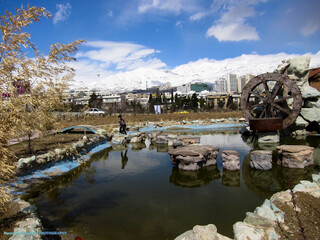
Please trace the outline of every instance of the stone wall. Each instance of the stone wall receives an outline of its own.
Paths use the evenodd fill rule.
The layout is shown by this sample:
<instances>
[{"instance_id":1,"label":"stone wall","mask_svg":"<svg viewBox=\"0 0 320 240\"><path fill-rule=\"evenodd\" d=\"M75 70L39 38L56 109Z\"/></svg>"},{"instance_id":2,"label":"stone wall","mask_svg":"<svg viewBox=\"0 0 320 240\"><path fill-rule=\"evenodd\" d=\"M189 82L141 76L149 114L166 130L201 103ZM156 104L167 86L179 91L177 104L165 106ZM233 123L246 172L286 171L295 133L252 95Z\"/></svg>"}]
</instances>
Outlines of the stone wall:
<instances>
[{"instance_id":1,"label":"stone wall","mask_svg":"<svg viewBox=\"0 0 320 240\"><path fill-rule=\"evenodd\" d=\"M295 123L295 129L306 129L310 131L320 131L319 125L320 121L320 93L317 89L310 86L308 80L309 74L310 56L300 56L288 60L284 60L282 64L277 67L276 72L287 75L290 79L294 81L300 90L303 99L303 103L300 115L297 119ZM294 134L305 134L306 132L301 131L299 132L294 132Z\"/></svg>"},{"instance_id":2,"label":"stone wall","mask_svg":"<svg viewBox=\"0 0 320 240\"><path fill-rule=\"evenodd\" d=\"M45 154L38 155L34 155L30 157L26 158L21 158L17 161L15 171L17 176L24 174L28 172L37 170L41 167L52 164L52 163L61 161L67 158L72 158L80 155L81 151L90 149L91 148L102 142L111 139L105 131L104 134L100 134L96 135L91 138L84 136L82 140L72 144L72 146L67 148L62 149L58 148Z\"/></svg>"}]
</instances>

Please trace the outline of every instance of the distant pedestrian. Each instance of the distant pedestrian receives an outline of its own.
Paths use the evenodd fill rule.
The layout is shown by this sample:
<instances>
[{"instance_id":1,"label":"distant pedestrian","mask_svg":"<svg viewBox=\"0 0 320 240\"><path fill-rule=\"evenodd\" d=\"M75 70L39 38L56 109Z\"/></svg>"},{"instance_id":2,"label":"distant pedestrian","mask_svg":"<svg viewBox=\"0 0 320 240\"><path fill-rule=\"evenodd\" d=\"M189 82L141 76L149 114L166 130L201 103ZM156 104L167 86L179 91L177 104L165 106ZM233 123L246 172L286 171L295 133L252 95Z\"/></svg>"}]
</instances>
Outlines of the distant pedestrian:
<instances>
[{"instance_id":1,"label":"distant pedestrian","mask_svg":"<svg viewBox=\"0 0 320 240\"><path fill-rule=\"evenodd\" d=\"M121 115L117 116L120 118L119 125L120 123L120 127L119 132L122 134L127 134L126 131L126 123L124 119L123 119Z\"/></svg>"}]
</instances>

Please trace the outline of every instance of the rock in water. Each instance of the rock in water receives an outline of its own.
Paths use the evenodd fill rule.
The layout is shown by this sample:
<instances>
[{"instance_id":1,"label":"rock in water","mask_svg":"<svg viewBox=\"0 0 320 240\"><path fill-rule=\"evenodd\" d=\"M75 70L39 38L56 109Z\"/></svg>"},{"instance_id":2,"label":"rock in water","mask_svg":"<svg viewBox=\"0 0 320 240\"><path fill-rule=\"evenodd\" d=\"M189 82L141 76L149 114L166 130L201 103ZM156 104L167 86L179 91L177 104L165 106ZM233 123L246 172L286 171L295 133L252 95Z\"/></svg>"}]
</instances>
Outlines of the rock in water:
<instances>
[{"instance_id":1,"label":"rock in water","mask_svg":"<svg viewBox=\"0 0 320 240\"><path fill-rule=\"evenodd\" d=\"M240 170L240 155L237 151L231 150L225 150L221 152L221 156L223 163L223 168L227 169L228 170L234 171L235 170Z\"/></svg>"},{"instance_id":2,"label":"rock in water","mask_svg":"<svg viewBox=\"0 0 320 240\"><path fill-rule=\"evenodd\" d=\"M182 147L175 149L171 150L168 152L171 157L171 162L176 165L180 168L178 169L193 171L191 170L196 170L202 167L203 167L216 164L216 159L220 148L209 145L187 145L189 146Z\"/></svg>"},{"instance_id":3,"label":"rock in water","mask_svg":"<svg viewBox=\"0 0 320 240\"><path fill-rule=\"evenodd\" d=\"M255 150L250 153L251 161L250 159L250 164L251 168L263 170L268 170L272 169L272 151L264 150Z\"/></svg>"},{"instance_id":4,"label":"rock in water","mask_svg":"<svg viewBox=\"0 0 320 240\"><path fill-rule=\"evenodd\" d=\"M312 147L301 145L282 145L277 147L278 153L278 159L277 164L281 165L285 167L294 168L304 168L313 164L314 159L313 158L314 148Z\"/></svg>"}]
</instances>

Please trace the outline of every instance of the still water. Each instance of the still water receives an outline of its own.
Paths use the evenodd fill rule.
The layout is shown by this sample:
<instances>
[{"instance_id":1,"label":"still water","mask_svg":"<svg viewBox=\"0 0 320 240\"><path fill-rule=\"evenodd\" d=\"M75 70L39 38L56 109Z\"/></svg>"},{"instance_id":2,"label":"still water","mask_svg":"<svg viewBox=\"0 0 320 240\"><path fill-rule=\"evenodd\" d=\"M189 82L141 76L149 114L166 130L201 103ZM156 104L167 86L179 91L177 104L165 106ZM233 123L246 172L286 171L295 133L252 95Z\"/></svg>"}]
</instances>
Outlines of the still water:
<instances>
[{"instance_id":1,"label":"still water","mask_svg":"<svg viewBox=\"0 0 320 240\"><path fill-rule=\"evenodd\" d=\"M47 217L56 227L60 231L69 232L61 239L74 239L76 235L86 239L102 240L111 239L160 239L172 239L197 224L204 225L212 223L217 226L219 233L233 238L232 226L235 222L244 220L246 212L252 211L275 192L286 189L303 179L310 180L312 173L319 172L319 168L315 166L300 170L284 169L274 164L272 171L265 171L253 170L249 168L249 154L252 149L260 149L252 140L245 142L238 133L197 132L201 137L201 144L209 144L220 147L220 151L228 149L236 150L240 153L241 171L223 171L220 153L218 157L217 166L211 166L196 172L181 171L171 164L167 146L153 145L146 140L146 144L128 145L126 149L115 149L109 147L93 155L87 163L62 176L34 189L24 197L38 207L40 215ZM319 163L319 137L309 137L303 140L297 140L289 138L282 140L281 144L297 144L310 145L316 148L315 159Z\"/></svg>"}]
</instances>

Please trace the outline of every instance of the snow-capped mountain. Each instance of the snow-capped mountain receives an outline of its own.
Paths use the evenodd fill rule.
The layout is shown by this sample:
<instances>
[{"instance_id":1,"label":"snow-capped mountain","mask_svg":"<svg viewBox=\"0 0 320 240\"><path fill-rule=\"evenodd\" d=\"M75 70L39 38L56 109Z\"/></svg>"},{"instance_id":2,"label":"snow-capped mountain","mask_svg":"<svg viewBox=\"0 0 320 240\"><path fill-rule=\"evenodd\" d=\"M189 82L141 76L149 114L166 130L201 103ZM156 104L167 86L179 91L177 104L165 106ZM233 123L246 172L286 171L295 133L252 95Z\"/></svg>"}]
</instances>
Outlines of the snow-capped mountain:
<instances>
[{"instance_id":1,"label":"snow-capped mountain","mask_svg":"<svg viewBox=\"0 0 320 240\"><path fill-rule=\"evenodd\" d=\"M141 68L129 71L114 73L102 78L95 78L95 80L89 81L82 81L81 85L89 88L102 89L112 91L128 91L136 89L146 89L146 87L158 86L169 82L173 86L177 86L191 82L196 80L210 83L214 83L218 78L223 77L230 73L240 76L248 74L256 75L268 72L273 72L282 61L296 56L298 55L289 55L285 53L278 53L280 54L266 55L259 55L255 54L245 55L245 54L238 57L223 60L203 59L178 66L172 69L155 69ZM320 66L320 51L316 54L306 54L311 56L310 68ZM76 73L76 82L79 87L80 82L77 79L77 71Z\"/></svg>"}]
</instances>

